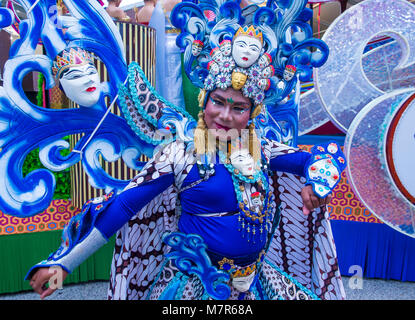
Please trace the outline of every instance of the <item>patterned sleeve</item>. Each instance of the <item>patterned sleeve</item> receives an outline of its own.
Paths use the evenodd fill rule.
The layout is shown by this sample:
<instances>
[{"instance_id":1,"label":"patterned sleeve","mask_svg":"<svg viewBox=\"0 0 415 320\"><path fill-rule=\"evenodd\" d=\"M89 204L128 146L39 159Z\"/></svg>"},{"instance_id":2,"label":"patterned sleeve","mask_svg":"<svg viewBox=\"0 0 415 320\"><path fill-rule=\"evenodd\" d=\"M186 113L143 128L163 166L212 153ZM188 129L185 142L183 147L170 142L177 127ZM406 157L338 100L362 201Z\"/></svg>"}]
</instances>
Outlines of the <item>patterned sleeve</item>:
<instances>
[{"instance_id":1,"label":"patterned sleeve","mask_svg":"<svg viewBox=\"0 0 415 320\"><path fill-rule=\"evenodd\" d=\"M97 229L101 231L105 237L109 238L129 220L156 196L164 191L171 185L175 183L174 166L175 158L178 154L176 149L177 145L172 143L162 149L148 162L140 173L135 177L132 180L122 193L117 196L114 201L105 213L98 217L96 225Z\"/></svg>"},{"instance_id":2,"label":"patterned sleeve","mask_svg":"<svg viewBox=\"0 0 415 320\"><path fill-rule=\"evenodd\" d=\"M272 171L278 171L282 172L291 173L301 176L305 176L308 165L309 160L311 155L308 153L298 148L291 147L277 142L276 141L264 140L266 144L263 144L263 151Z\"/></svg>"},{"instance_id":3,"label":"patterned sleeve","mask_svg":"<svg viewBox=\"0 0 415 320\"><path fill-rule=\"evenodd\" d=\"M62 234L62 241L60 247L46 259L32 267L25 278L29 280L37 268L42 267L60 266L68 272L71 272L98 249L107 242L110 237L127 222L142 208L155 197L176 182L175 176L179 166L174 164L184 147L179 144L171 143L160 150L146 165L143 169L130 183L122 193L117 196L112 192L102 197L90 200L84 204L81 213L72 218L65 227Z\"/></svg>"}]
</instances>

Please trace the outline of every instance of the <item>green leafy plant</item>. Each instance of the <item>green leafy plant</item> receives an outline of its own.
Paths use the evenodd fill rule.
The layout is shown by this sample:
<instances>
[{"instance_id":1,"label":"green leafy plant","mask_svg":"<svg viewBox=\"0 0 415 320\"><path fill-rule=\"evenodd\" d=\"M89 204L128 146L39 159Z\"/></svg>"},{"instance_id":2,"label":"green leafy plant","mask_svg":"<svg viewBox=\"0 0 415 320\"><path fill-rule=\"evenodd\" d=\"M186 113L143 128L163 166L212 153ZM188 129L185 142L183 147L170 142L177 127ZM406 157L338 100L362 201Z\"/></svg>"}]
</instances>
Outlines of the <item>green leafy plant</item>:
<instances>
[{"instance_id":1,"label":"green leafy plant","mask_svg":"<svg viewBox=\"0 0 415 320\"><path fill-rule=\"evenodd\" d=\"M56 186L54 194L53 199L69 199L71 192L70 170L69 168L59 172L53 172L56 180ZM27 156L23 164L22 172L24 177L29 173L37 169L46 168L42 164L39 159L39 150L38 148L31 151ZM67 150L62 151L62 155L66 155L70 152ZM67 137L63 139L69 141Z\"/></svg>"}]
</instances>

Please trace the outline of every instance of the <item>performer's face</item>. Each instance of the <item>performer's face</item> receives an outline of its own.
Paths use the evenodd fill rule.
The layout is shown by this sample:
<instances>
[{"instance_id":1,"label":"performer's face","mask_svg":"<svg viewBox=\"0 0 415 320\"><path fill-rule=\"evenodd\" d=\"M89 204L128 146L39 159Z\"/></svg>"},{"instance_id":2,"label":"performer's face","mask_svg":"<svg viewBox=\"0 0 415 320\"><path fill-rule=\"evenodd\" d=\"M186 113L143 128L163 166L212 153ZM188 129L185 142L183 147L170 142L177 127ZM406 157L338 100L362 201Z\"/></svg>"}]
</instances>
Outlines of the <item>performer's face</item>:
<instances>
[{"instance_id":1,"label":"performer's face","mask_svg":"<svg viewBox=\"0 0 415 320\"><path fill-rule=\"evenodd\" d=\"M229 87L225 90L217 89L211 92L206 105L204 118L209 132L213 137L218 138L223 141L235 138L241 134L241 130L246 128L250 117L251 103L250 99L242 95L242 92Z\"/></svg>"},{"instance_id":2,"label":"performer's face","mask_svg":"<svg viewBox=\"0 0 415 320\"><path fill-rule=\"evenodd\" d=\"M89 107L93 106L98 102L100 95L100 81L98 73L94 65L90 64L84 64L86 65L73 66L67 69L62 75L59 81L67 97L76 103L82 106Z\"/></svg>"}]
</instances>

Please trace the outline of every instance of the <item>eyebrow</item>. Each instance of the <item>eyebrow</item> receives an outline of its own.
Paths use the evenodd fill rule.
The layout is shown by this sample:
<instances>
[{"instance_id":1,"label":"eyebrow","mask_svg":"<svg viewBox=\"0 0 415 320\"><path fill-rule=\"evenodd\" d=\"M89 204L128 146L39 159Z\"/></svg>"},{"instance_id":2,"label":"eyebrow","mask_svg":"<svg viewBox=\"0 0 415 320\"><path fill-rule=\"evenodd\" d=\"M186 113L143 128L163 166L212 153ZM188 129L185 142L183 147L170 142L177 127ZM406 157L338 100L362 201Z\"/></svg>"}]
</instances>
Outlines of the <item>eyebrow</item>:
<instances>
[{"instance_id":1,"label":"eyebrow","mask_svg":"<svg viewBox=\"0 0 415 320\"><path fill-rule=\"evenodd\" d=\"M251 103L249 102L250 103L243 101L234 101L233 104L234 105L251 107ZM222 97L220 94L214 93L212 95L211 93L211 98L214 99L223 100L221 101L226 101L226 98Z\"/></svg>"},{"instance_id":2,"label":"eyebrow","mask_svg":"<svg viewBox=\"0 0 415 320\"><path fill-rule=\"evenodd\" d=\"M62 72L61 76L59 77L61 78L65 76L66 77L72 73L83 73L90 70L91 68L95 68L95 66L91 64L88 64L88 67L84 70L80 70L75 67L75 68L71 70L70 68L69 68Z\"/></svg>"},{"instance_id":3,"label":"eyebrow","mask_svg":"<svg viewBox=\"0 0 415 320\"><path fill-rule=\"evenodd\" d=\"M62 74L62 77L65 77L63 76L67 77L74 73L76 74L79 73L83 73L83 71L79 70L69 70L65 72Z\"/></svg>"}]
</instances>

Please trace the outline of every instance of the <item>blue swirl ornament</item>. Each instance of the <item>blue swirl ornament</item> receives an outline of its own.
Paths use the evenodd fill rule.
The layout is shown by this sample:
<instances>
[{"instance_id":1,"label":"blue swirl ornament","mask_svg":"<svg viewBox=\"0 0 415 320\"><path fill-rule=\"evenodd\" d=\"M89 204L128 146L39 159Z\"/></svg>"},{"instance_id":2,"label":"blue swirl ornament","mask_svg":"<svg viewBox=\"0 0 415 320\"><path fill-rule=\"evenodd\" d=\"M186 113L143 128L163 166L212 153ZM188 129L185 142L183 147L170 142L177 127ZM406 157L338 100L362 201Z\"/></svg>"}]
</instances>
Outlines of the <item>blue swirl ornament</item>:
<instances>
[{"instance_id":1,"label":"blue swirl ornament","mask_svg":"<svg viewBox=\"0 0 415 320\"><path fill-rule=\"evenodd\" d=\"M229 279L229 274L224 271L220 271L211 264L209 257L206 252L207 247L203 240L199 235L193 234L185 234L178 232L174 232L165 236L163 240L169 246L174 249L165 256L169 259L174 259L176 267L184 274L193 274L198 276L202 282L208 295L214 299L219 300L227 300L230 294L230 288L226 283Z\"/></svg>"}]
</instances>

